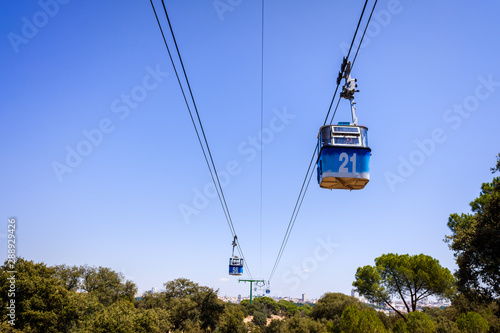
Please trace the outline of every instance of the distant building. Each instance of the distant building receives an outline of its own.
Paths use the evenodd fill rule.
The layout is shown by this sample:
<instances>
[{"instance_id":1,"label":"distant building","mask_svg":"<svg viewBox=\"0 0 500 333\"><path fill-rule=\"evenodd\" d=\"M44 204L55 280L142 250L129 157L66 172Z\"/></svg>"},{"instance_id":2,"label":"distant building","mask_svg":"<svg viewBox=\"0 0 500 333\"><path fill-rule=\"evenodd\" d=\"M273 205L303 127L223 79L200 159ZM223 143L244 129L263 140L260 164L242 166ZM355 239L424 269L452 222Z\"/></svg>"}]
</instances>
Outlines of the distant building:
<instances>
[{"instance_id":1,"label":"distant building","mask_svg":"<svg viewBox=\"0 0 500 333\"><path fill-rule=\"evenodd\" d=\"M306 294L302 294L302 302L306 302L307 298Z\"/></svg>"},{"instance_id":2,"label":"distant building","mask_svg":"<svg viewBox=\"0 0 500 333\"><path fill-rule=\"evenodd\" d=\"M148 294L152 295L152 294L156 293L156 288L154 287L151 288L153 289L145 291L144 294Z\"/></svg>"},{"instance_id":3,"label":"distant building","mask_svg":"<svg viewBox=\"0 0 500 333\"><path fill-rule=\"evenodd\" d=\"M238 302L241 302L241 294L238 294Z\"/></svg>"}]
</instances>

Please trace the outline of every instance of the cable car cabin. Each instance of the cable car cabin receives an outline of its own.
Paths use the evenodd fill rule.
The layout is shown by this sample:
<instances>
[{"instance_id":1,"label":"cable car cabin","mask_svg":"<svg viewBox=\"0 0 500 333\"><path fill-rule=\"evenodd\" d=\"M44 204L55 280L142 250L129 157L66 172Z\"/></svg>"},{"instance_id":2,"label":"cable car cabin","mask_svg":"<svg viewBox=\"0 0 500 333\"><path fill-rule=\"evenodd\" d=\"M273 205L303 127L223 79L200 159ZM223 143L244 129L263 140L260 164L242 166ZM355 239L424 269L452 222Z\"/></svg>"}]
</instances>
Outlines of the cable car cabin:
<instances>
[{"instance_id":1,"label":"cable car cabin","mask_svg":"<svg viewBox=\"0 0 500 333\"><path fill-rule=\"evenodd\" d=\"M328 189L343 189L356 190L363 189L369 181L369 163L371 150L368 146L367 131L369 130L364 126L351 125L350 123L340 123L337 125L327 125L320 128L318 139L317 179L320 187Z\"/></svg>"},{"instance_id":2,"label":"cable car cabin","mask_svg":"<svg viewBox=\"0 0 500 333\"><path fill-rule=\"evenodd\" d=\"M238 276L243 274L243 258L239 258L235 256L236 257L231 257L229 260L229 275L233 275Z\"/></svg>"}]
</instances>

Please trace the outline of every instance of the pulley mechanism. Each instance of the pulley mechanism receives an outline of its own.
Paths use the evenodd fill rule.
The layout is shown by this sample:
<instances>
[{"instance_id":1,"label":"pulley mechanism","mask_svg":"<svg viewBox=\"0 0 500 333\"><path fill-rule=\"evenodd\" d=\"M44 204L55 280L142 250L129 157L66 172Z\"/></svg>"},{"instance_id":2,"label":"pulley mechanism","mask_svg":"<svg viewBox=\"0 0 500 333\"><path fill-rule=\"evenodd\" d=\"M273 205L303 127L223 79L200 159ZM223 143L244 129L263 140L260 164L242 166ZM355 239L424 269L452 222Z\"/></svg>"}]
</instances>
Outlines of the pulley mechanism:
<instances>
[{"instance_id":1,"label":"pulley mechanism","mask_svg":"<svg viewBox=\"0 0 500 333\"><path fill-rule=\"evenodd\" d=\"M234 257L234 250L237 245L237 237L235 234L232 244L233 248L232 249L232 257Z\"/></svg>"},{"instance_id":2,"label":"pulley mechanism","mask_svg":"<svg viewBox=\"0 0 500 333\"><path fill-rule=\"evenodd\" d=\"M342 79L345 78L345 83L342 88L342 92L340 93L340 97L344 98L349 100L351 104L352 124L357 126L357 120L355 107L354 96L354 92L360 92L356 89L357 87L357 79L351 77L350 73L351 71L351 62L344 56L343 61L341 66L341 70L337 78L337 84L339 85Z\"/></svg>"}]
</instances>

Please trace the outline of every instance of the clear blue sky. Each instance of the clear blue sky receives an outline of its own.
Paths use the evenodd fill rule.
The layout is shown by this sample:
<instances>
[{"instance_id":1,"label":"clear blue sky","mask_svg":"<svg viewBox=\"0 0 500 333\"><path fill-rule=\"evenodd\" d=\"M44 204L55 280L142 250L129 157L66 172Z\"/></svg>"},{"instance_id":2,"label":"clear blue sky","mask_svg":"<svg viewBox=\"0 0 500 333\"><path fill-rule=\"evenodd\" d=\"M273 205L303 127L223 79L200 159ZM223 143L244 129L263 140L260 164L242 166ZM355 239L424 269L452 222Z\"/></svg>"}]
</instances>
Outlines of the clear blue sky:
<instances>
[{"instance_id":1,"label":"clear blue sky","mask_svg":"<svg viewBox=\"0 0 500 333\"><path fill-rule=\"evenodd\" d=\"M218 200L211 198L204 200L194 193L204 193L211 180L149 2L145 1L6 1L0 6L1 37L0 179L1 259L7 258L6 243L7 217L18 217L18 256L48 264L107 266L123 273L144 291L180 276L219 289L221 295L248 295L248 287L226 274L232 239ZM272 295L316 298L329 291L349 293L357 266L372 264L374 258L385 253L429 254L452 271L456 268L452 253L442 240L449 232L446 225L450 213L469 211L469 202L479 195L481 183L493 179L489 170L500 150L500 75L498 34L500 5L496 2L380 0L352 74L357 78L360 91L356 97L359 122L369 128L369 142L372 149L371 181L363 191L331 191L319 188L314 176L278 270L271 282ZM253 277L268 279L335 87L335 81L345 49L350 42L364 1L266 1L264 43L264 127L273 130L266 133L263 156L263 224L260 234L260 158L251 142L260 132L261 1L232 1L229 10L217 13L213 1L172 1L166 3L218 171L229 172L225 193L234 224ZM335 121L350 120L348 101L342 100ZM198 213L184 218L179 209L189 206Z\"/></svg>"}]
</instances>

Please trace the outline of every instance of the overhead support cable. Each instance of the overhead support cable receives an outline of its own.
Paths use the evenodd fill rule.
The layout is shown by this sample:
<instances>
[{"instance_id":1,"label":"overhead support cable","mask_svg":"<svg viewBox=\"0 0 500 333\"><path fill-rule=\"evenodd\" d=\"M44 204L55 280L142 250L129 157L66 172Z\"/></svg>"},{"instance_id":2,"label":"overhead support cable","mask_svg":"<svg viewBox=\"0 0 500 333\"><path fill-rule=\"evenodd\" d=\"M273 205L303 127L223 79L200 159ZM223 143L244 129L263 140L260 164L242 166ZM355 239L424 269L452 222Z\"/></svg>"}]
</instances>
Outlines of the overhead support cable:
<instances>
[{"instance_id":1,"label":"overhead support cable","mask_svg":"<svg viewBox=\"0 0 500 333\"><path fill-rule=\"evenodd\" d=\"M304 199L311 180L314 173L314 163L318 148L318 142L315 147L305 176L297 199L283 239L276 259L268 281L271 281L276 271L288 241ZM345 63L349 57L355 41L368 1L366 0L359 18L353 38L347 55L344 61ZM323 126L326 125L340 85L340 81L337 81L337 83L327 114L324 121ZM368 19L360 42L358 46L354 60L355 60L359 51L362 42L378 0L375 0L371 13ZM332 124L340 102L340 98L339 98L330 122ZM353 65L354 61L351 65L351 70Z\"/></svg>"},{"instance_id":2,"label":"overhead support cable","mask_svg":"<svg viewBox=\"0 0 500 333\"><path fill-rule=\"evenodd\" d=\"M235 237L236 233L234 226L219 178L213 158L197 107L195 100L184 65L182 59L169 18L165 5L164 0L162 0L162 4L164 11L170 30L171 35L175 45L177 53L182 69L196 115L200 130L198 128L181 81L174 61L154 5L152 0L150 0L150 3L154 12L159 28L177 79L194 128L214 185L232 236ZM252 279L252 276L246 260L243 261L248 274ZM237 246L241 258L244 258L244 254L238 241ZM203 142L200 136L200 131L203 137Z\"/></svg>"},{"instance_id":3,"label":"overhead support cable","mask_svg":"<svg viewBox=\"0 0 500 333\"><path fill-rule=\"evenodd\" d=\"M363 41L365 35L373 14L375 8L377 4L378 0L375 0L375 2L373 6L369 17L361 38L356 52L354 57L351 63L351 71L353 67L357 57L358 53Z\"/></svg>"},{"instance_id":4,"label":"overhead support cable","mask_svg":"<svg viewBox=\"0 0 500 333\"><path fill-rule=\"evenodd\" d=\"M260 128L260 132L262 136L263 130L264 96L264 0L262 0L261 5L262 10L261 25L261 97ZM259 253L260 259L259 270L259 274L262 275L262 236L263 214L263 141L261 136L260 145L260 207L260 249Z\"/></svg>"}]
</instances>

